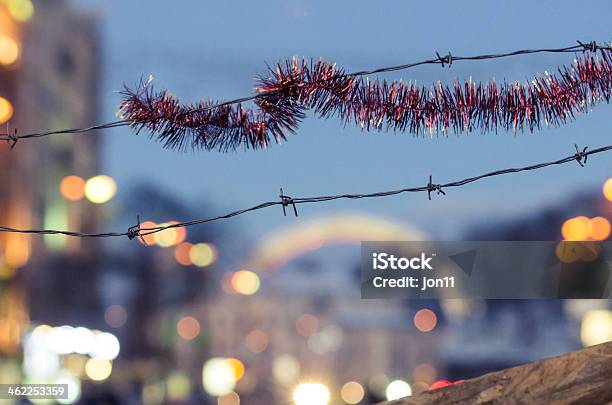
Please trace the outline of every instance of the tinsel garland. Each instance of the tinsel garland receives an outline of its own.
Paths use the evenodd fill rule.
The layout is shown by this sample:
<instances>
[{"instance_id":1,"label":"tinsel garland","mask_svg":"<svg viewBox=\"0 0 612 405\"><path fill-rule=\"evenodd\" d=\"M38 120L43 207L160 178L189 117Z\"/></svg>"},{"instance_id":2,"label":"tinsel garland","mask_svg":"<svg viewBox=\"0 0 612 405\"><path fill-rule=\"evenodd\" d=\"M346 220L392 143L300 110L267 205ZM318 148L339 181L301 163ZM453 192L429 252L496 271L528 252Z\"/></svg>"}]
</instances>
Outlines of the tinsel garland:
<instances>
[{"instance_id":1,"label":"tinsel garland","mask_svg":"<svg viewBox=\"0 0 612 405\"><path fill-rule=\"evenodd\" d=\"M324 118L336 116L345 123L354 122L366 130L388 129L409 132L413 134L481 131L495 131L499 129L519 131L540 129L542 125L562 125L579 113L604 100L609 103L612 92L612 50L600 50L601 55L590 55L578 58L573 65L560 67L555 74L545 74L525 83L476 83L472 81L456 82L451 86L439 84L428 88L401 81L370 80L366 77L349 74L330 63L322 61L289 60L270 70L267 76L259 78L254 99L255 108L245 108L241 103L205 101L194 104L183 104L166 91L157 91L148 83L141 83L136 90L124 88L120 114L138 132L145 130L170 148L182 149L188 147L226 151L241 148L266 148L272 141L279 142L296 131L307 110L311 110L318 116Z\"/></svg>"}]
</instances>

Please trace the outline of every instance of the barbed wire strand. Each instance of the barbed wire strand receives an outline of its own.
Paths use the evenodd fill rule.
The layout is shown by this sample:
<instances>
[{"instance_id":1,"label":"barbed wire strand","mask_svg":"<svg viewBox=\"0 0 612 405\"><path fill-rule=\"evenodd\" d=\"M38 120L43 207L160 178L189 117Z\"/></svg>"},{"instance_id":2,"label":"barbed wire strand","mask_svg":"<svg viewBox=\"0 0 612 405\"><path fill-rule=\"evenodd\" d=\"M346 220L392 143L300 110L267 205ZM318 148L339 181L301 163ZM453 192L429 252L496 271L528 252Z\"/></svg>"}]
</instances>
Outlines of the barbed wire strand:
<instances>
[{"instance_id":1,"label":"barbed wire strand","mask_svg":"<svg viewBox=\"0 0 612 405\"><path fill-rule=\"evenodd\" d=\"M601 45L594 41L586 43L579 41L577 45L558 48L525 49L504 53L486 54L470 56L458 56L452 55L450 51L445 57L436 52L436 58L434 58L412 63L347 73L345 76L352 77L391 72L408 69L424 65L439 64L443 67L447 65L451 67L453 62L460 61L477 61L503 58L524 55L543 53L571 53L580 51L585 52L589 51L594 53L598 50L612 50L612 45ZM78 134L85 133L96 130L101 130L119 127L129 126L133 123L128 120L119 120L117 121L91 126L87 128L82 128L58 130L25 134L0 133L0 141L6 141L13 147L21 139L39 138L53 135L66 134ZM204 107L191 110L185 114L211 110L215 108L251 101L264 96L264 94L254 94L254 95L235 99ZM266 96L281 90L265 92Z\"/></svg>"},{"instance_id":2,"label":"barbed wire strand","mask_svg":"<svg viewBox=\"0 0 612 405\"><path fill-rule=\"evenodd\" d=\"M302 204L319 203L342 199L362 199L386 197L406 193L426 192L431 200L431 193L446 194L444 189L464 186L482 179L497 176L513 173L536 170L551 166L560 165L575 161L583 168L586 163L588 156L605 152L612 150L612 145L605 146L590 150L586 147L581 149L575 144L575 153L557 160L535 164L523 167L502 169L463 179L446 183L436 184L432 182L432 176L429 176L429 183L423 186L363 194L345 194L309 197L301 197L293 198L284 194L282 188L279 196L280 200L264 202L251 207L238 210L214 217L199 219L183 222L179 222L168 225L142 228L139 217L137 225L130 227L126 232L85 233L61 230L26 230L0 226L0 233L17 233L51 235L61 235L85 238L126 237L132 239L157 233L168 229L188 227L230 218L274 206L282 205L284 214L286 215L285 207L292 206L295 216L298 216L297 205Z\"/></svg>"}]
</instances>

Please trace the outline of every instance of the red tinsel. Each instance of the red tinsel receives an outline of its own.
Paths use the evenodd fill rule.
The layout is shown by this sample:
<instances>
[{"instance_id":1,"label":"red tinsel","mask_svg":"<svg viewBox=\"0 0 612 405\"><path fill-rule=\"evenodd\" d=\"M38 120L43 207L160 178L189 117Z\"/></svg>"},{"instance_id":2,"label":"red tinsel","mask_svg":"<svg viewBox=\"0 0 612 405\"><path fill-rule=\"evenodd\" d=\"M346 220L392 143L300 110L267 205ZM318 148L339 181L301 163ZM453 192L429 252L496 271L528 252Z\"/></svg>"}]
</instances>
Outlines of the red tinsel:
<instances>
[{"instance_id":1,"label":"red tinsel","mask_svg":"<svg viewBox=\"0 0 612 405\"><path fill-rule=\"evenodd\" d=\"M295 131L309 109L321 117L338 116L343 122L354 122L367 130L391 129L416 134L439 132L495 131L499 128L516 131L539 129L543 125L561 125L572 119L577 112L586 112L589 107L604 100L609 103L612 92L612 51L600 50L602 56L587 56L579 59L572 65L559 68L556 74L536 77L529 83L476 83L469 81L446 86L439 83L430 89L401 81L370 81L366 78L346 73L328 62L285 61L267 76L259 79L254 100L257 108L245 108L239 103L218 104L212 101L204 101L196 104L184 105L165 91L156 92L149 84L141 84L136 91L125 88L120 113L138 131L147 130L169 148L183 148L188 145L196 148L226 150L267 147L272 140L279 142Z\"/></svg>"}]
</instances>

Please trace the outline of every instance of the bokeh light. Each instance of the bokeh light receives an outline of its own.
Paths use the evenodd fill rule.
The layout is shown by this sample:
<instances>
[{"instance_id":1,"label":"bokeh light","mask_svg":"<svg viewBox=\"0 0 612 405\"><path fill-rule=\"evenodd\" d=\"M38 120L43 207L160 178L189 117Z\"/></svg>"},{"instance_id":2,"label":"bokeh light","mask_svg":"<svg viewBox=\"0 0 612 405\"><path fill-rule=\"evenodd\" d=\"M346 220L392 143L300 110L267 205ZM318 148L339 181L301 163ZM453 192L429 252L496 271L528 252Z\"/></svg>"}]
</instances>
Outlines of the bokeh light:
<instances>
[{"instance_id":1,"label":"bokeh light","mask_svg":"<svg viewBox=\"0 0 612 405\"><path fill-rule=\"evenodd\" d=\"M63 178L60 184L60 191L63 197L71 201L77 201L82 199L85 195L85 180L79 176L71 175Z\"/></svg>"},{"instance_id":2,"label":"bokeh light","mask_svg":"<svg viewBox=\"0 0 612 405\"><path fill-rule=\"evenodd\" d=\"M12 17L16 20L20 22L25 22L29 20L33 16L34 12L34 6L31 0L12 0L8 2L8 9Z\"/></svg>"},{"instance_id":3,"label":"bokeh light","mask_svg":"<svg viewBox=\"0 0 612 405\"><path fill-rule=\"evenodd\" d=\"M252 352L257 354L263 352L267 347L269 342L268 335L263 331L259 329L256 329L251 331L246 335L245 340L245 344L248 349Z\"/></svg>"},{"instance_id":4,"label":"bokeh light","mask_svg":"<svg viewBox=\"0 0 612 405\"><path fill-rule=\"evenodd\" d=\"M328 388L324 385L320 383L303 383L296 387L293 393L293 399L296 405L328 405L330 398L330 393Z\"/></svg>"},{"instance_id":5,"label":"bokeh light","mask_svg":"<svg viewBox=\"0 0 612 405\"><path fill-rule=\"evenodd\" d=\"M111 375L112 371L112 364L110 360L106 360L97 358L91 358L86 362L85 367L85 372L88 378L94 381L104 381Z\"/></svg>"},{"instance_id":6,"label":"bokeh light","mask_svg":"<svg viewBox=\"0 0 612 405\"><path fill-rule=\"evenodd\" d=\"M186 340L192 340L196 338L200 333L201 328L198 320L193 317L189 316L185 316L178 321L177 326L177 331L180 337Z\"/></svg>"},{"instance_id":7,"label":"bokeh light","mask_svg":"<svg viewBox=\"0 0 612 405\"><path fill-rule=\"evenodd\" d=\"M390 382L385 391L385 393L387 400L394 400L398 399L412 395L412 390L409 384L405 381L398 379Z\"/></svg>"},{"instance_id":8,"label":"bokeh light","mask_svg":"<svg viewBox=\"0 0 612 405\"><path fill-rule=\"evenodd\" d=\"M120 328L126 323L127 319L127 311L123 306L119 305L110 305L106 310L104 315L106 323L110 326L114 328Z\"/></svg>"},{"instance_id":9,"label":"bokeh light","mask_svg":"<svg viewBox=\"0 0 612 405\"><path fill-rule=\"evenodd\" d=\"M205 267L209 266L215 262L216 258L216 252L215 248L211 244L205 243L198 243L190 247L189 253L189 258L193 264L199 267Z\"/></svg>"},{"instance_id":10,"label":"bokeh light","mask_svg":"<svg viewBox=\"0 0 612 405\"><path fill-rule=\"evenodd\" d=\"M104 175L100 175L90 178L85 184L85 195L88 200L96 204L102 204L111 200L115 195L117 188L115 181L111 177Z\"/></svg>"},{"instance_id":11,"label":"bokeh light","mask_svg":"<svg viewBox=\"0 0 612 405\"><path fill-rule=\"evenodd\" d=\"M230 364L234 371L235 379L237 381L241 379L244 375L245 371L245 367L243 363L239 359L235 358L229 358L225 360Z\"/></svg>"},{"instance_id":12,"label":"bokeh light","mask_svg":"<svg viewBox=\"0 0 612 405\"><path fill-rule=\"evenodd\" d=\"M63 384L67 385L67 398L58 398L57 401L60 404L74 404L80 399L81 395L81 383L79 378L72 374L67 372L63 372L52 382L55 384Z\"/></svg>"},{"instance_id":13,"label":"bokeh light","mask_svg":"<svg viewBox=\"0 0 612 405\"><path fill-rule=\"evenodd\" d=\"M155 238L155 234L149 234L145 235L140 235L142 236L137 238L142 244L143 239L147 246L152 246L156 244ZM147 232L146 229L152 229L157 227L158 225L157 223L150 221L145 221L140 223L140 228L145 231L142 232Z\"/></svg>"},{"instance_id":14,"label":"bokeh light","mask_svg":"<svg viewBox=\"0 0 612 405\"><path fill-rule=\"evenodd\" d=\"M610 223L607 218L601 217L595 217L590 220L590 237L594 240L600 241L605 240L610 236L611 228Z\"/></svg>"},{"instance_id":15,"label":"bokeh light","mask_svg":"<svg viewBox=\"0 0 612 405\"><path fill-rule=\"evenodd\" d=\"M605 309L594 309L586 312L583 316L581 326L581 339L582 343L585 347L607 342L612 341L612 311Z\"/></svg>"},{"instance_id":16,"label":"bokeh light","mask_svg":"<svg viewBox=\"0 0 612 405\"><path fill-rule=\"evenodd\" d=\"M234 389L236 383L235 376L235 372L231 364L223 358L210 358L204 365L202 371L202 378L203 386L207 393L213 396L221 396L231 393Z\"/></svg>"},{"instance_id":17,"label":"bokeh light","mask_svg":"<svg viewBox=\"0 0 612 405\"><path fill-rule=\"evenodd\" d=\"M609 201L612 202L612 178L609 178L604 184L602 189L604 197Z\"/></svg>"},{"instance_id":18,"label":"bokeh light","mask_svg":"<svg viewBox=\"0 0 612 405\"><path fill-rule=\"evenodd\" d=\"M305 337L312 335L318 331L319 326L319 322L318 318L314 315L306 313L299 316L296 320L296 329L299 334Z\"/></svg>"},{"instance_id":19,"label":"bokeh light","mask_svg":"<svg viewBox=\"0 0 612 405\"><path fill-rule=\"evenodd\" d=\"M105 332L94 334L94 344L93 349L90 355L94 358L109 360L115 359L118 355L120 351L120 344L118 339L113 334Z\"/></svg>"},{"instance_id":20,"label":"bokeh light","mask_svg":"<svg viewBox=\"0 0 612 405\"><path fill-rule=\"evenodd\" d=\"M5 98L4 97L0 97L0 124L4 124L5 123L11 119L13 115L13 107L11 103ZM1 53L1 48L0 51Z\"/></svg>"},{"instance_id":21,"label":"bokeh light","mask_svg":"<svg viewBox=\"0 0 612 405\"><path fill-rule=\"evenodd\" d=\"M256 293L259 289L260 285L260 281L259 276L255 273L251 271L245 270L241 270L236 272L232 275L231 282L232 287L237 293L245 295L252 295Z\"/></svg>"},{"instance_id":22,"label":"bokeh light","mask_svg":"<svg viewBox=\"0 0 612 405\"><path fill-rule=\"evenodd\" d=\"M433 390L445 387L453 384L450 381L446 380L439 380L430 385L429 389L432 390Z\"/></svg>"},{"instance_id":23,"label":"bokeh light","mask_svg":"<svg viewBox=\"0 0 612 405\"><path fill-rule=\"evenodd\" d=\"M357 404L363 400L365 393L363 386L357 382L353 381L349 381L342 386L340 393L342 400L348 404L352 405Z\"/></svg>"},{"instance_id":24,"label":"bokeh light","mask_svg":"<svg viewBox=\"0 0 612 405\"><path fill-rule=\"evenodd\" d=\"M591 226L589 218L582 216L578 216L569 219L564 222L561 229L561 232L564 239L570 241L580 241L588 239L590 235L591 231L590 225Z\"/></svg>"},{"instance_id":25,"label":"bokeh light","mask_svg":"<svg viewBox=\"0 0 612 405\"><path fill-rule=\"evenodd\" d=\"M437 316L432 310L428 309L421 309L415 314L414 319L414 324L417 329L422 332L430 332L436 327L437 323Z\"/></svg>"},{"instance_id":26,"label":"bokeh light","mask_svg":"<svg viewBox=\"0 0 612 405\"><path fill-rule=\"evenodd\" d=\"M12 38L3 34L0 31L0 64L8 66L14 64L19 59L20 53L20 49L18 43Z\"/></svg>"},{"instance_id":27,"label":"bokeh light","mask_svg":"<svg viewBox=\"0 0 612 405\"><path fill-rule=\"evenodd\" d=\"M155 242L161 247L169 247L174 246L181 243L186 239L187 233L186 229L183 227L176 227L172 228L168 228L154 234L153 234ZM159 225L163 227L168 226L174 225L178 223L177 221L166 222Z\"/></svg>"},{"instance_id":28,"label":"bokeh light","mask_svg":"<svg viewBox=\"0 0 612 405\"><path fill-rule=\"evenodd\" d=\"M194 263L191 260L189 253L193 245L187 242L184 242L177 245L174 251L174 255L175 259L180 265L185 266L190 266Z\"/></svg>"},{"instance_id":29,"label":"bokeh light","mask_svg":"<svg viewBox=\"0 0 612 405\"><path fill-rule=\"evenodd\" d=\"M299 377L300 369L300 365L297 359L293 356L289 354L284 354L275 358L273 363L273 367L272 369L274 378L280 383L286 385L292 383Z\"/></svg>"},{"instance_id":30,"label":"bokeh light","mask_svg":"<svg viewBox=\"0 0 612 405\"><path fill-rule=\"evenodd\" d=\"M239 395L235 392L231 392L229 393L218 397L217 401L217 405L239 405L240 403L240 399Z\"/></svg>"},{"instance_id":31,"label":"bokeh light","mask_svg":"<svg viewBox=\"0 0 612 405\"><path fill-rule=\"evenodd\" d=\"M166 388L167 396L170 401L184 402L188 397L191 394L192 388L191 380L187 374L180 372L173 372L167 377L166 382Z\"/></svg>"},{"instance_id":32,"label":"bokeh light","mask_svg":"<svg viewBox=\"0 0 612 405\"><path fill-rule=\"evenodd\" d=\"M421 363L415 367L412 374L414 381L426 383L427 385L432 384L435 380L437 376L436 370L431 364L425 363Z\"/></svg>"}]
</instances>

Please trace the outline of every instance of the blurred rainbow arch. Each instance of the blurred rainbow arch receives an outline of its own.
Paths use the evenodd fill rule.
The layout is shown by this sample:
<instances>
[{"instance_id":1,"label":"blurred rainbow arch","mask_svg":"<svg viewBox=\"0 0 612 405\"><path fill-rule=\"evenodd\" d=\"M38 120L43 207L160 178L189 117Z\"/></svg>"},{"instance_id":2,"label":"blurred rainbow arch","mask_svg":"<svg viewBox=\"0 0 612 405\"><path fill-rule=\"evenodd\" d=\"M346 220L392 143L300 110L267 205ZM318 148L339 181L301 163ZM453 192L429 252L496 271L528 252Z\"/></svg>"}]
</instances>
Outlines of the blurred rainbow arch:
<instances>
[{"instance_id":1,"label":"blurred rainbow arch","mask_svg":"<svg viewBox=\"0 0 612 405\"><path fill-rule=\"evenodd\" d=\"M400 223L395 220L369 214L350 213L320 217L300 223L290 227L275 231L261 239L247 262L247 267L258 272L270 272L307 252L319 249L325 246L347 244L358 244L363 241L389 241L426 240L425 233L414 227Z\"/></svg>"}]
</instances>

